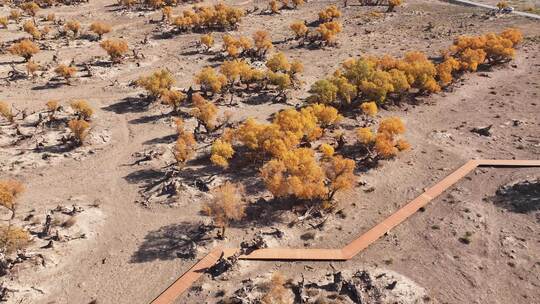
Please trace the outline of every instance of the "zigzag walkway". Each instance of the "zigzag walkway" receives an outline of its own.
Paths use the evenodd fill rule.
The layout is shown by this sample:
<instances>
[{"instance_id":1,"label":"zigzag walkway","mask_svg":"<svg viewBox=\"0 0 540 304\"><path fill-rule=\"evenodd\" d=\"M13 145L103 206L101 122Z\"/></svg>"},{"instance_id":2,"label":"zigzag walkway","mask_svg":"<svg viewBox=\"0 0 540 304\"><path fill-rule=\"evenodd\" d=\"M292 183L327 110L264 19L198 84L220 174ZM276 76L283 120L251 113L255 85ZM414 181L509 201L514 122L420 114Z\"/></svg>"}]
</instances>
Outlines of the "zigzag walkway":
<instances>
[{"instance_id":1,"label":"zigzag walkway","mask_svg":"<svg viewBox=\"0 0 540 304\"><path fill-rule=\"evenodd\" d=\"M341 249L303 249L281 248L269 248L256 250L249 254L240 256L239 259L252 260L296 261L300 260L317 261L343 261L351 259L393 228L401 223L450 187L477 167L540 167L540 160L470 160L462 166L439 182L428 189L407 204ZM198 262L151 302L151 304L168 304L172 303L197 280L204 274L206 269L214 265L221 256L231 256L237 252L239 248L216 248Z\"/></svg>"}]
</instances>

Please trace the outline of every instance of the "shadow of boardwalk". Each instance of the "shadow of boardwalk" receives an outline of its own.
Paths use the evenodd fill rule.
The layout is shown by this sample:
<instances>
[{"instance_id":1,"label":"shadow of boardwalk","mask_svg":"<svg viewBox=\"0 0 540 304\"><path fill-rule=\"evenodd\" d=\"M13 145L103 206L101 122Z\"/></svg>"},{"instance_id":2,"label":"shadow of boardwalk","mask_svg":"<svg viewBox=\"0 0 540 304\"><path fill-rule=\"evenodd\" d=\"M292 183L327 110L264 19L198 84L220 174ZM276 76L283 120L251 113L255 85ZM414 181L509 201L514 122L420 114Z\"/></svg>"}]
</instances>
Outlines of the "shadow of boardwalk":
<instances>
[{"instance_id":1,"label":"shadow of boardwalk","mask_svg":"<svg viewBox=\"0 0 540 304\"><path fill-rule=\"evenodd\" d=\"M178 258L196 258L196 246L202 246L208 243L212 239L207 235L214 227L205 225L199 223L181 222L182 223L164 226L154 231L149 232L145 237L143 242L136 252L132 255L130 263L139 263L150 262L156 260L170 260Z\"/></svg>"}]
</instances>

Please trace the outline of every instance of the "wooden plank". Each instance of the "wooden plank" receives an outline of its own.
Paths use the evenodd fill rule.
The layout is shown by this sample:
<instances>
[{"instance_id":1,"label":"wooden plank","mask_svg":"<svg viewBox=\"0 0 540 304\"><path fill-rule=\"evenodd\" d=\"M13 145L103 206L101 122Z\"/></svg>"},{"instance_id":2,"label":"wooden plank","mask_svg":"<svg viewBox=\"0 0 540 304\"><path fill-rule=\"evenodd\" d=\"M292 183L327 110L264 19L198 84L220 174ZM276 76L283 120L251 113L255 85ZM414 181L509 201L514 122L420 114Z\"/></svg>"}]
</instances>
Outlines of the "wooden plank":
<instances>
[{"instance_id":1,"label":"wooden plank","mask_svg":"<svg viewBox=\"0 0 540 304\"><path fill-rule=\"evenodd\" d=\"M181 294L191 287L193 283L199 279L205 272L206 269L212 266L217 262L223 251L224 250L220 248L216 248L204 257L197 263L193 266L173 283L164 291L150 303L155 304L170 304L174 302Z\"/></svg>"}]
</instances>

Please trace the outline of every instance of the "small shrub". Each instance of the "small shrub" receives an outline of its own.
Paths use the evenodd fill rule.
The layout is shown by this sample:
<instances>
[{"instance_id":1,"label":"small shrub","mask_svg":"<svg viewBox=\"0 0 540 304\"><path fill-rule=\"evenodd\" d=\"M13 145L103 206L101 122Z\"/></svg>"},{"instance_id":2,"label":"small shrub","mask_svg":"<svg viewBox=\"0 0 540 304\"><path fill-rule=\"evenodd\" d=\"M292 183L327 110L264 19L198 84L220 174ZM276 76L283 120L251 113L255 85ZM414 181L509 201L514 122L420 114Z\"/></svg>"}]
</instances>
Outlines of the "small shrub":
<instances>
[{"instance_id":1,"label":"small shrub","mask_svg":"<svg viewBox=\"0 0 540 304\"><path fill-rule=\"evenodd\" d=\"M285 304L291 304L294 302L290 292L288 292L284 285L286 284L285 280L282 274L278 272L274 272L272 276L270 283L269 290L263 297L261 300L261 304L272 304L276 303Z\"/></svg>"},{"instance_id":2,"label":"small shrub","mask_svg":"<svg viewBox=\"0 0 540 304\"><path fill-rule=\"evenodd\" d=\"M2 27L7 29L8 27L9 20L8 17L0 17L0 25L2 25Z\"/></svg>"},{"instance_id":3,"label":"small shrub","mask_svg":"<svg viewBox=\"0 0 540 304\"><path fill-rule=\"evenodd\" d=\"M75 111L75 115L77 116L77 119L81 120L90 121L94 111L91 106L90 106L86 100L75 100L70 104L71 108Z\"/></svg>"},{"instance_id":4,"label":"small shrub","mask_svg":"<svg viewBox=\"0 0 540 304\"><path fill-rule=\"evenodd\" d=\"M73 33L73 37L77 37L80 31L81 27L80 23L78 21L74 20L70 20L69 22L68 20L64 26L64 27L66 31L70 31Z\"/></svg>"},{"instance_id":5,"label":"small shrub","mask_svg":"<svg viewBox=\"0 0 540 304\"><path fill-rule=\"evenodd\" d=\"M164 6L162 9L162 21L166 21L168 22L170 21L172 17L173 9L171 6Z\"/></svg>"},{"instance_id":6,"label":"small shrub","mask_svg":"<svg viewBox=\"0 0 540 304\"><path fill-rule=\"evenodd\" d=\"M183 121L178 118L175 121L176 127L178 134L178 138L174 146L173 150L173 154L177 163L179 167L183 166L185 163L193 157L195 153L196 141L193 133L185 131L183 127Z\"/></svg>"},{"instance_id":7,"label":"small shrub","mask_svg":"<svg viewBox=\"0 0 540 304\"><path fill-rule=\"evenodd\" d=\"M71 79L75 76L77 71L76 67L63 64L59 64L55 69L54 71L57 75L65 80L67 84L70 84Z\"/></svg>"},{"instance_id":8,"label":"small shrub","mask_svg":"<svg viewBox=\"0 0 540 304\"><path fill-rule=\"evenodd\" d=\"M317 15L319 16L319 21L324 22L328 22L340 17L341 17L341 12L335 5L331 5L327 7Z\"/></svg>"},{"instance_id":9,"label":"small shrub","mask_svg":"<svg viewBox=\"0 0 540 304\"><path fill-rule=\"evenodd\" d=\"M27 14L33 17L35 17L40 8L35 2L25 2L20 6L23 11Z\"/></svg>"},{"instance_id":10,"label":"small shrub","mask_svg":"<svg viewBox=\"0 0 540 304\"><path fill-rule=\"evenodd\" d=\"M14 9L10 11L9 19L13 20L18 23L22 15L21 11L16 9Z\"/></svg>"},{"instance_id":11,"label":"small shrub","mask_svg":"<svg viewBox=\"0 0 540 304\"><path fill-rule=\"evenodd\" d=\"M72 137L74 142L79 146L83 145L84 141L87 136L89 132L90 125L87 121L78 119L73 119L68 122L68 127L72 133L73 137Z\"/></svg>"},{"instance_id":12,"label":"small shrub","mask_svg":"<svg viewBox=\"0 0 540 304\"><path fill-rule=\"evenodd\" d=\"M1 206L7 209L11 212L11 219L15 218L15 212L18 204L17 199L20 195L25 189L23 184L18 181L10 179L0 180L0 206Z\"/></svg>"},{"instance_id":13,"label":"small shrub","mask_svg":"<svg viewBox=\"0 0 540 304\"><path fill-rule=\"evenodd\" d=\"M34 77L36 72L39 70L40 66L36 63L33 61L31 60L27 62L26 67L26 68L28 75Z\"/></svg>"},{"instance_id":14,"label":"small shrub","mask_svg":"<svg viewBox=\"0 0 540 304\"><path fill-rule=\"evenodd\" d=\"M112 29L112 27L108 24L103 22L95 21L97 22L93 22L90 26L90 31L91 31L98 35L99 39L101 40L103 35L110 32Z\"/></svg>"},{"instance_id":15,"label":"small shrub","mask_svg":"<svg viewBox=\"0 0 540 304\"><path fill-rule=\"evenodd\" d=\"M392 12L394 11L396 7L400 6L402 4L402 0L388 0L388 7L387 12Z\"/></svg>"},{"instance_id":16,"label":"small shrub","mask_svg":"<svg viewBox=\"0 0 540 304\"><path fill-rule=\"evenodd\" d=\"M127 53L129 49L128 45L126 41L122 39L108 39L101 42L100 45L107 53L110 57L113 63L120 63L125 53Z\"/></svg>"},{"instance_id":17,"label":"small shrub","mask_svg":"<svg viewBox=\"0 0 540 304\"><path fill-rule=\"evenodd\" d=\"M225 231L231 221L235 220L237 221L242 219L245 215L245 210L246 206L244 200L244 187L240 184L235 184L227 181L223 185L211 190L212 200L202 209L211 216L215 224L221 227L220 237L225 237Z\"/></svg>"},{"instance_id":18,"label":"small shrub","mask_svg":"<svg viewBox=\"0 0 540 304\"><path fill-rule=\"evenodd\" d=\"M217 108L212 102L208 101L203 97L199 94L193 94L193 102L194 108L191 114L197 119L198 125L197 130L201 125L204 126L206 131L209 132L213 131L216 127L217 119Z\"/></svg>"},{"instance_id":19,"label":"small shrub","mask_svg":"<svg viewBox=\"0 0 540 304\"><path fill-rule=\"evenodd\" d=\"M335 151L334 152L334 148L330 145L326 143L323 143L319 148L320 152L322 153L325 158L329 158L333 156Z\"/></svg>"},{"instance_id":20,"label":"small shrub","mask_svg":"<svg viewBox=\"0 0 540 304\"><path fill-rule=\"evenodd\" d=\"M176 90L167 90L162 94L161 98L162 102L167 105L172 107L174 113L179 113L179 109L181 105L186 99L186 95L180 91Z\"/></svg>"},{"instance_id":21,"label":"small shrub","mask_svg":"<svg viewBox=\"0 0 540 304\"><path fill-rule=\"evenodd\" d=\"M25 248L31 244L32 240L30 234L25 230L21 228L8 225L0 225L0 246L2 252L9 254Z\"/></svg>"},{"instance_id":22,"label":"small shrub","mask_svg":"<svg viewBox=\"0 0 540 304\"><path fill-rule=\"evenodd\" d=\"M369 116L375 116L378 112L378 110L376 102L363 102L360 107L363 113Z\"/></svg>"},{"instance_id":23,"label":"small shrub","mask_svg":"<svg viewBox=\"0 0 540 304\"><path fill-rule=\"evenodd\" d=\"M49 112L49 120L52 121L56 118L54 117L56 113L60 108L60 105L58 101L54 100L49 100L51 101L46 102L46 107Z\"/></svg>"},{"instance_id":24,"label":"small shrub","mask_svg":"<svg viewBox=\"0 0 540 304\"><path fill-rule=\"evenodd\" d=\"M23 57L26 63L27 62L32 58L32 56L39 52L39 47L37 46L31 41L27 39L25 39L17 43L14 43L8 50L11 54Z\"/></svg>"},{"instance_id":25,"label":"small shrub","mask_svg":"<svg viewBox=\"0 0 540 304\"><path fill-rule=\"evenodd\" d=\"M0 115L10 122L11 123L15 122L14 121L14 117L12 109L8 104L2 101L0 101Z\"/></svg>"},{"instance_id":26,"label":"small shrub","mask_svg":"<svg viewBox=\"0 0 540 304\"><path fill-rule=\"evenodd\" d=\"M201 44L205 46L205 50L208 51L214 44L214 39L212 35L211 34L207 34L202 36L201 36L200 40Z\"/></svg>"},{"instance_id":27,"label":"small shrub","mask_svg":"<svg viewBox=\"0 0 540 304\"><path fill-rule=\"evenodd\" d=\"M299 22L295 22L290 25L290 29L295 33L296 37L296 39L299 39L306 38L308 33L308 28L303 21L297 21Z\"/></svg>"},{"instance_id":28,"label":"small shrub","mask_svg":"<svg viewBox=\"0 0 540 304\"><path fill-rule=\"evenodd\" d=\"M56 17L54 13L49 13L46 17L46 21L50 22L54 22L56 21Z\"/></svg>"},{"instance_id":29,"label":"small shrub","mask_svg":"<svg viewBox=\"0 0 540 304\"><path fill-rule=\"evenodd\" d=\"M33 21L27 20L23 25L23 30L29 34L31 35L34 40L39 39L43 36L42 35L38 28L35 25Z\"/></svg>"}]
</instances>

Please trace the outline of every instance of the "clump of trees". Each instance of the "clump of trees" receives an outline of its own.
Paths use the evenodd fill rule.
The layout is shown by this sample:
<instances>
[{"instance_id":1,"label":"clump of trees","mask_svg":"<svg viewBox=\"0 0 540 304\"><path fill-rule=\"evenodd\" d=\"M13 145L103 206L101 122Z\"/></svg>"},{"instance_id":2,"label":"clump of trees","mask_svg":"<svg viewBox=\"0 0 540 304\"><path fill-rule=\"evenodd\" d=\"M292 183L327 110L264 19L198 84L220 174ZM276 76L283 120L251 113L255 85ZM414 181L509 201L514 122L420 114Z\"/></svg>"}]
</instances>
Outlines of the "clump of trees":
<instances>
[{"instance_id":1,"label":"clump of trees","mask_svg":"<svg viewBox=\"0 0 540 304\"><path fill-rule=\"evenodd\" d=\"M280 12L280 10L287 9L295 9L304 4L306 2L303 0L270 0L268 4L268 11L273 14L276 14Z\"/></svg>"},{"instance_id":2,"label":"clump of trees","mask_svg":"<svg viewBox=\"0 0 540 304\"><path fill-rule=\"evenodd\" d=\"M199 6L189 10L184 10L180 16L171 17L172 21L172 25L174 25L178 31L182 32L191 31L202 31L221 30L223 31L237 28L245 13L243 9L231 7L222 3L211 6Z\"/></svg>"},{"instance_id":3,"label":"clump of trees","mask_svg":"<svg viewBox=\"0 0 540 304\"><path fill-rule=\"evenodd\" d=\"M268 32L260 30L255 32L251 38L244 36L240 36L236 38L231 35L227 34L223 36L223 47L222 52L228 57L234 58L243 57L264 58L268 51L272 49L273 45ZM213 39L210 39L209 35L201 36L201 43L207 47L207 49L213 45Z\"/></svg>"},{"instance_id":4,"label":"clump of trees","mask_svg":"<svg viewBox=\"0 0 540 304\"><path fill-rule=\"evenodd\" d=\"M403 0L361 0L360 3L361 5L370 6L382 6L386 5L388 8L387 7L387 12L392 12L396 9L395 8L400 6L403 4Z\"/></svg>"},{"instance_id":5,"label":"clump of trees","mask_svg":"<svg viewBox=\"0 0 540 304\"><path fill-rule=\"evenodd\" d=\"M250 91L257 90L265 90L272 86L278 93L276 99L286 99L286 91L299 83L298 75L303 72L303 64L298 60L291 61L282 53L276 53L266 61L266 65L267 69L254 68L246 61L237 59L224 61L219 70L219 71L211 67L205 67L199 73L195 75L195 83L199 85L202 93L206 96L212 96L216 94L227 92L233 93L242 90Z\"/></svg>"},{"instance_id":6,"label":"clump of trees","mask_svg":"<svg viewBox=\"0 0 540 304\"><path fill-rule=\"evenodd\" d=\"M341 23L334 19L341 17L341 13L337 7L333 5L329 6L319 13L319 24L317 28L311 31L303 21L298 21L291 23L289 27L295 34L295 38L301 45L306 44L316 44L330 46L336 44L337 35L342 32L343 28Z\"/></svg>"},{"instance_id":7,"label":"clump of trees","mask_svg":"<svg viewBox=\"0 0 540 304\"><path fill-rule=\"evenodd\" d=\"M484 64L491 65L511 60L515 54L515 48L524 38L518 29L508 29L499 34L489 34L478 36L463 36L456 39L451 47L443 52L443 56L439 61L430 60L424 53L417 51L409 52L402 58L385 55L380 57L366 56L356 59L349 59L342 63L341 68L335 71L332 76L315 82L311 87L309 101L317 103L331 104L342 107L355 103L361 103L371 101L381 104L389 100L398 101L410 94L427 94L439 92L442 88L451 84L454 78L467 71L476 71L479 65Z\"/></svg>"}]
</instances>

